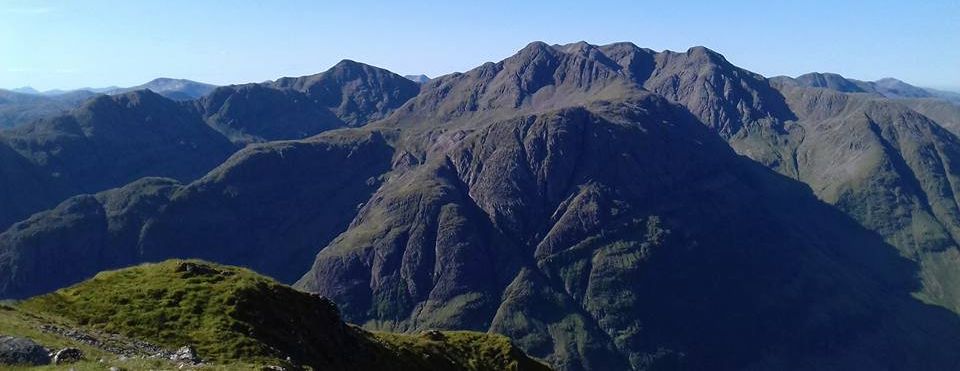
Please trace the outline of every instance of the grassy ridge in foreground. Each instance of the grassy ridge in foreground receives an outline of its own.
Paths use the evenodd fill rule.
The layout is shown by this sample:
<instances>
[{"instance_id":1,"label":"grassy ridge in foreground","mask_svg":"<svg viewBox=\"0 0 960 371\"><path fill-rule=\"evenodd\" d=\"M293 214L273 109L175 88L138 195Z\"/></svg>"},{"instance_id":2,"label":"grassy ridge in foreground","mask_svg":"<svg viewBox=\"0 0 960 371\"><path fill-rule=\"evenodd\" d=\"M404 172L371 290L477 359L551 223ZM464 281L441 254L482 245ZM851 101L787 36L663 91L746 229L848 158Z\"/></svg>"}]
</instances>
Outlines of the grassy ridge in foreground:
<instances>
[{"instance_id":1,"label":"grassy ridge in foreground","mask_svg":"<svg viewBox=\"0 0 960 371\"><path fill-rule=\"evenodd\" d=\"M82 327L141 339L171 348L192 344L203 359L216 364L234 363L300 365L323 369L393 369L538 370L547 368L523 354L503 336L465 332L448 332L432 336L404 335L368 332L342 322L335 305L327 299L298 291L246 269L219 265L198 261L172 260L101 273L90 280L54 293L33 298L19 304L22 311L69 320Z\"/></svg>"}]
</instances>

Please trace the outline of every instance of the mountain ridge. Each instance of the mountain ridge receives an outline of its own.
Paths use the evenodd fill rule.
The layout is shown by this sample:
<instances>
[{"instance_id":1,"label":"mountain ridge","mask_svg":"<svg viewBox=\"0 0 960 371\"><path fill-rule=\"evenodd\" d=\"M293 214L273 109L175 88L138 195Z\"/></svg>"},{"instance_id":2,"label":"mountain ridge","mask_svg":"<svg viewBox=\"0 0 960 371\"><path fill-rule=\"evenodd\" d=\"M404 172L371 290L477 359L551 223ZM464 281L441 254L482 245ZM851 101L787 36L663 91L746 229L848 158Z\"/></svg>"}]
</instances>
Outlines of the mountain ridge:
<instances>
[{"instance_id":1,"label":"mountain ridge","mask_svg":"<svg viewBox=\"0 0 960 371\"><path fill-rule=\"evenodd\" d=\"M417 94L368 125L326 131L312 138L252 145L200 179L184 185L157 179L95 196L81 196L0 235L0 286L27 295L40 277L48 288L61 286L117 262L98 258L74 277L57 277L51 267L17 270L32 258L59 259L54 236L69 235L144 259L198 257L250 265L287 282L320 294L339 302L344 318L369 328L408 331L450 327L508 334L521 348L563 370L689 368L949 368L957 364L959 282L949 273L955 270L959 140L938 122L898 99L797 84L786 79L769 79L738 67L708 48L694 47L683 53L646 50L630 43L549 45L535 41L502 61L437 78L417 87ZM153 194L156 201L102 215L103 204L133 205L122 199ZM273 82L302 95L315 78ZM340 77L359 70L348 60ZM306 273L290 267L313 264ZM121 235L123 243L100 243ZM202 243L205 249L195 249L185 242Z\"/></svg>"}]
</instances>

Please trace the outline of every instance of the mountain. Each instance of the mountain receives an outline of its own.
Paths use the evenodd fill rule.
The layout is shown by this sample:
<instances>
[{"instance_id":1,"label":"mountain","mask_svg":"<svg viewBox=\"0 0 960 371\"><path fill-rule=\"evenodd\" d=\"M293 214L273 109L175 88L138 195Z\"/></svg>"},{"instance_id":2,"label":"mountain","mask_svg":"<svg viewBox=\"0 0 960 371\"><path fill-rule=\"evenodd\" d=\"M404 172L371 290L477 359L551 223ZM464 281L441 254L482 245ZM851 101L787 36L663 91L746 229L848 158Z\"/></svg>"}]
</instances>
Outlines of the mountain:
<instances>
[{"instance_id":1,"label":"mountain","mask_svg":"<svg viewBox=\"0 0 960 371\"><path fill-rule=\"evenodd\" d=\"M399 130L430 130L431 144L414 147L422 165L390 177L343 234L320 252L312 269L296 285L343 303L344 317L376 329L409 330L428 327L482 329L508 334L529 352L562 369L645 369L680 365L690 368L790 368L821 359L845 366L896 365L907 353L929 362L950 362L942 349L925 353L928 345L902 344L889 348L869 340L887 331L923 332L923 328L888 330L868 323L905 321L926 310L952 328L955 314L916 301L908 293L918 285L894 248L812 196L805 186L740 159L720 139L783 124L778 118L794 118L779 93L762 78L736 68L708 49L695 48L685 53L654 53L627 45L606 46L532 44L510 59L429 83L423 92L383 124ZM613 94L643 97L641 86L686 106L684 110L672 109L662 97L626 101L604 100ZM846 357L802 340L836 338ZM881 296L906 312L881 312L866 292ZM831 282L838 296L823 295L817 282ZM574 96L587 107L557 108ZM419 127L427 118L435 118L429 129ZM767 322L773 313L792 315Z\"/></svg>"},{"instance_id":2,"label":"mountain","mask_svg":"<svg viewBox=\"0 0 960 371\"><path fill-rule=\"evenodd\" d=\"M779 86L799 86L813 88L824 88L829 90L847 93L866 93L892 99L933 120L956 135L960 135L960 94L916 87L895 79L889 78L871 82L848 79L840 75L827 73L811 73L800 76L795 79L780 76L770 79Z\"/></svg>"},{"instance_id":3,"label":"mountain","mask_svg":"<svg viewBox=\"0 0 960 371\"><path fill-rule=\"evenodd\" d=\"M119 344L168 349L190 345L205 365L236 369L256 369L258 364L300 369L304 367L327 370L372 369L425 370L545 370L549 368L519 352L504 336L464 332L437 332L415 335L372 333L342 322L335 304L324 298L300 292L248 270L193 260L189 261L168 261L101 273L92 280L6 308L2 326L5 331L23 332L39 323L42 329L70 327L68 331L47 333L45 337L80 345L99 356L101 361L125 365L131 361L118 357ZM180 368L189 367L158 358L155 354L141 354L134 358L154 359L154 368ZM97 337L111 338L112 344L105 346ZM91 359L92 367L104 367ZM58 318L56 325L51 325L50 318Z\"/></svg>"},{"instance_id":4,"label":"mountain","mask_svg":"<svg viewBox=\"0 0 960 371\"><path fill-rule=\"evenodd\" d=\"M875 81L865 81L850 79L834 73L809 73L797 77L793 79L781 76L774 78L778 81L789 81L804 86L822 88L848 93L872 93L888 98L931 98L945 95L943 93L935 94L932 90L914 86L894 78L885 78Z\"/></svg>"},{"instance_id":5,"label":"mountain","mask_svg":"<svg viewBox=\"0 0 960 371\"><path fill-rule=\"evenodd\" d=\"M431 80L428 76L421 74L419 75L404 75L404 77L419 84L423 84L428 82Z\"/></svg>"},{"instance_id":6,"label":"mountain","mask_svg":"<svg viewBox=\"0 0 960 371\"><path fill-rule=\"evenodd\" d=\"M416 84L384 70L354 62L343 62L323 73L299 78L287 78L269 83L217 88L207 96L197 101L175 102L149 90L140 90L122 94L97 96L71 112L47 118L13 129L0 132L0 161L18 165L0 169L6 175L2 185L6 191L0 198L0 227L4 228L37 212L51 207L73 195L100 192L147 176L170 177L186 183L200 177L221 163L242 144L261 141L306 138L328 130L349 126L359 126L386 115L419 91Z\"/></svg>"},{"instance_id":7,"label":"mountain","mask_svg":"<svg viewBox=\"0 0 960 371\"><path fill-rule=\"evenodd\" d=\"M11 174L12 189L21 191L9 195L14 198L28 198L0 208L0 225L6 225L25 218L35 212L54 206L71 195L95 192L121 185L145 176L162 176L185 180L191 180L202 175L221 162L235 150L234 146L221 135L204 124L202 120L185 107L148 91L139 91L115 96L101 95L86 102L79 108L67 114L39 120L27 125L0 132L0 142L9 148L7 155L20 164L22 175ZM26 184L39 184L37 192L25 191Z\"/></svg>"},{"instance_id":8,"label":"mountain","mask_svg":"<svg viewBox=\"0 0 960 371\"><path fill-rule=\"evenodd\" d=\"M25 87L12 90L0 90L0 129L10 128L24 125L36 120L63 114L77 108L87 100L98 94L120 95L139 90L150 90L170 99L179 101L194 100L212 91L215 86L186 80L159 78L142 85L128 88L109 87L96 89L92 88L84 88L73 90L53 90L40 92L30 87Z\"/></svg>"},{"instance_id":9,"label":"mountain","mask_svg":"<svg viewBox=\"0 0 960 371\"><path fill-rule=\"evenodd\" d=\"M61 95L70 94L86 93L91 95L96 94L104 94L121 89L120 87L114 86L99 88L84 87L82 88L69 90L55 89L43 91L39 91L29 86L13 89L12 92L34 95L53 97Z\"/></svg>"},{"instance_id":10,"label":"mountain","mask_svg":"<svg viewBox=\"0 0 960 371\"><path fill-rule=\"evenodd\" d=\"M88 92L76 92L54 96L45 96L5 90L0 90L0 129L16 127L42 118L61 114L75 108L87 99L94 95Z\"/></svg>"},{"instance_id":11,"label":"mountain","mask_svg":"<svg viewBox=\"0 0 960 371\"><path fill-rule=\"evenodd\" d=\"M389 71L348 60L344 60L323 73L295 78L282 78L270 83L220 87L196 102L197 109L201 112L208 124L235 142L242 144L275 140L305 138L330 129L345 127L355 127L383 118L419 92L419 85Z\"/></svg>"},{"instance_id":12,"label":"mountain","mask_svg":"<svg viewBox=\"0 0 960 371\"><path fill-rule=\"evenodd\" d=\"M369 329L414 332L433 328L483 331L508 335L523 350L561 370L677 369L950 369L956 366L960 327L956 267L958 139L937 121L904 102L919 98L889 98L875 92L844 92L860 85L833 77L771 80L736 66L709 48L657 52L627 43L550 45L536 41L503 61L436 78L422 85L345 60L329 74L219 89L193 104L208 124L238 143L268 141L274 133L245 119L274 116L280 122L312 121L313 128L340 127L309 138L250 145L198 180L187 182L149 178L94 195L79 195L0 234L0 291L6 297L25 297L73 284L103 270L145 261L193 257L246 266L337 302L343 318ZM379 91L350 88L377 75ZM359 126L350 118L376 120ZM334 116L342 124L325 127ZM351 107L368 107L361 116Z\"/></svg>"},{"instance_id":13,"label":"mountain","mask_svg":"<svg viewBox=\"0 0 960 371\"><path fill-rule=\"evenodd\" d=\"M184 79L158 78L141 85L127 88L120 88L107 91L106 94L120 94L132 91L143 90L150 90L172 100L181 101L193 100L201 97L209 93L214 90L216 86Z\"/></svg>"},{"instance_id":14,"label":"mountain","mask_svg":"<svg viewBox=\"0 0 960 371\"><path fill-rule=\"evenodd\" d=\"M947 91L943 90L931 89L927 88L926 90L930 93L934 95L935 97L947 100L956 104L960 104L960 92L954 91Z\"/></svg>"},{"instance_id":15,"label":"mountain","mask_svg":"<svg viewBox=\"0 0 960 371\"><path fill-rule=\"evenodd\" d=\"M13 89L11 89L12 92L26 94L30 94L37 95L42 93L33 88L28 86L24 86L24 87Z\"/></svg>"}]
</instances>

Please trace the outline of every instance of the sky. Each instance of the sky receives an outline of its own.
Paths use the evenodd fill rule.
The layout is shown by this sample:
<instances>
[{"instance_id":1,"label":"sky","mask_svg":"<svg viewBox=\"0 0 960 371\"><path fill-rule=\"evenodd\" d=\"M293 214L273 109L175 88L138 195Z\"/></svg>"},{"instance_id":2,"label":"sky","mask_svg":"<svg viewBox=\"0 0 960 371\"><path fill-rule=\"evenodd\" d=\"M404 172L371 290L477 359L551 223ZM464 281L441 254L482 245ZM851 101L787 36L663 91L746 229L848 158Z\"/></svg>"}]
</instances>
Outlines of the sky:
<instances>
[{"instance_id":1,"label":"sky","mask_svg":"<svg viewBox=\"0 0 960 371\"><path fill-rule=\"evenodd\" d=\"M563 1L366 1L142 0L0 0L0 88L31 86L41 90L137 85L158 77L185 78L219 85L271 80L284 76L301 76L321 72L343 59L352 59L403 74L426 74L431 77L470 69L488 61L501 61L534 40L563 44L582 40L595 44L627 41L656 50L682 51L699 44L719 52L736 65L767 76L803 74L809 72L833 72L868 81L892 76L916 85L960 91L960 0L882 1L778 1Z\"/></svg>"}]
</instances>

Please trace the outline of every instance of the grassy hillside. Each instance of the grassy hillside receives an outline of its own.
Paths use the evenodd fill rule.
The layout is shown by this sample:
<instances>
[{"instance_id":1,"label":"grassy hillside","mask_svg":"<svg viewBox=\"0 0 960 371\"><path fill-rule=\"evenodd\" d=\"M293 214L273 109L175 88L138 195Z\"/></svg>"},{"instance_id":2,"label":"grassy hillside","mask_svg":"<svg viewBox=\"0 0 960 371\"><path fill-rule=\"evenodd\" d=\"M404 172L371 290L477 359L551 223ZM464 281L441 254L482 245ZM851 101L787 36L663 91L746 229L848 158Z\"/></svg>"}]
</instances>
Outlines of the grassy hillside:
<instances>
[{"instance_id":1,"label":"grassy hillside","mask_svg":"<svg viewBox=\"0 0 960 371\"><path fill-rule=\"evenodd\" d=\"M538 370L547 368L524 355L503 336L468 332L453 332L407 335L368 332L341 321L337 307L327 299L295 290L249 270L197 261L170 260L165 262L100 273L86 282L8 307L0 313L0 333L29 337L51 348L76 345L76 341L36 329L45 324L80 329L106 338L148 342L170 350L191 344L205 362L228 369L273 365L331 370L352 369L444 370L449 369L478 370ZM101 348L78 344L91 360L102 358L113 361L117 356ZM143 359L125 368L164 368L150 363L167 361Z\"/></svg>"}]
</instances>

